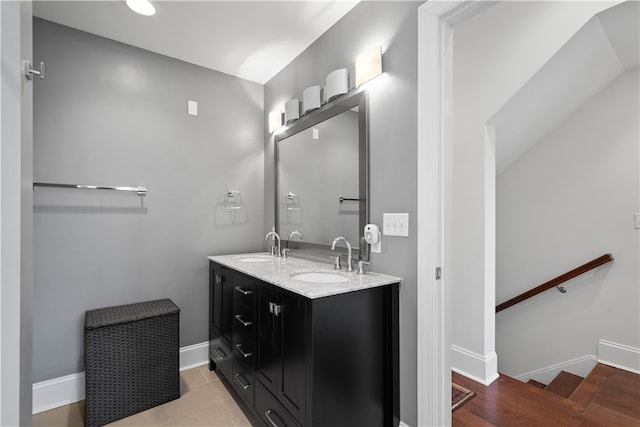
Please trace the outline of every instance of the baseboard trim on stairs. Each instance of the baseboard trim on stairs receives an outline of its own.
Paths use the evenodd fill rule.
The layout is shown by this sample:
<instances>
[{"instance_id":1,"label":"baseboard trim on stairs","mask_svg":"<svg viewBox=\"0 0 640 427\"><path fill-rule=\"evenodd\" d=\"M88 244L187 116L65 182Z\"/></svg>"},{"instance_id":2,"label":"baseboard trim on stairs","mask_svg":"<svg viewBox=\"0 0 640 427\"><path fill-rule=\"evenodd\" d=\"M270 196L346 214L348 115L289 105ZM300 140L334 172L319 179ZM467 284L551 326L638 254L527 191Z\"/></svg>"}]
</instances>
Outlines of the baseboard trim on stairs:
<instances>
[{"instance_id":1,"label":"baseboard trim on stairs","mask_svg":"<svg viewBox=\"0 0 640 427\"><path fill-rule=\"evenodd\" d=\"M640 349L604 340L599 340L598 345L598 362L604 364L631 372L636 374L640 374Z\"/></svg>"},{"instance_id":2,"label":"baseboard trim on stairs","mask_svg":"<svg viewBox=\"0 0 640 427\"><path fill-rule=\"evenodd\" d=\"M533 379L544 384L549 384L558 373L563 370L569 372L585 377L598 362L598 357L591 355L581 357L562 362L546 367L527 372L513 377L524 382Z\"/></svg>"},{"instance_id":3,"label":"baseboard trim on stairs","mask_svg":"<svg viewBox=\"0 0 640 427\"><path fill-rule=\"evenodd\" d=\"M513 376L514 378L525 382L531 379L547 384L562 370L573 373L582 377L586 377L596 364L600 363L640 375L640 349L604 340L598 340L598 356L592 355L588 355L562 362L546 367L534 370Z\"/></svg>"},{"instance_id":4,"label":"baseboard trim on stairs","mask_svg":"<svg viewBox=\"0 0 640 427\"><path fill-rule=\"evenodd\" d=\"M32 384L33 400L32 413L35 414L73 403L85 399L85 372L80 372ZM208 341L193 345L187 346L180 349L180 371L202 365L208 362Z\"/></svg>"},{"instance_id":5,"label":"baseboard trim on stairs","mask_svg":"<svg viewBox=\"0 0 640 427\"><path fill-rule=\"evenodd\" d=\"M490 354L483 356L457 346L451 344L451 356L452 370L464 376L482 384L488 386L499 377L497 370L497 356L495 352L491 352Z\"/></svg>"}]
</instances>

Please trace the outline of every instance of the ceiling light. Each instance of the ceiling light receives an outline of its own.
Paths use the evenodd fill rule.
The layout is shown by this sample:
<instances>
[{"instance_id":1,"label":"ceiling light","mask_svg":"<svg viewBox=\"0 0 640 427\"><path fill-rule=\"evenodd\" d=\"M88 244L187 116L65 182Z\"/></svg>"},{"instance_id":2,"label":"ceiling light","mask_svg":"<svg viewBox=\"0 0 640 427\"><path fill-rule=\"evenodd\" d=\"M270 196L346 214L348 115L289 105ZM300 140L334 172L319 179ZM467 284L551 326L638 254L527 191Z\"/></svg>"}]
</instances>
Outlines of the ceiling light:
<instances>
[{"instance_id":1,"label":"ceiling light","mask_svg":"<svg viewBox=\"0 0 640 427\"><path fill-rule=\"evenodd\" d=\"M146 16L151 16L155 14L156 10L153 4L148 0L123 0L124 3L133 11L139 14Z\"/></svg>"}]
</instances>

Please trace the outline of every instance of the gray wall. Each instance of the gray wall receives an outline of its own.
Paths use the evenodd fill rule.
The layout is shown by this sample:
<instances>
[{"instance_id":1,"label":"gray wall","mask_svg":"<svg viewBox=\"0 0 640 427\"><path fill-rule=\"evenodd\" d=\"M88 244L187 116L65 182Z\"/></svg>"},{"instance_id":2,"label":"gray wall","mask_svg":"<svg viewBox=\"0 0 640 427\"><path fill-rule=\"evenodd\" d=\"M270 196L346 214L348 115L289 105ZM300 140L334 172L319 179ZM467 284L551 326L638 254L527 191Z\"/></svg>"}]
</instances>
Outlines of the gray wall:
<instances>
[{"instance_id":1,"label":"gray wall","mask_svg":"<svg viewBox=\"0 0 640 427\"><path fill-rule=\"evenodd\" d=\"M640 347L640 269L640 241L632 220L640 202L639 139L639 74L637 68L625 73L587 102L567 120L548 134L497 178L497 301L504 301L527 290L540 283L606 253L612 253L614 261L564 284L568 291L565 295L549 291L524 302L515 310L506 310L497 317L496 330L500 372L515 376L598 353L597 344L600 339L635 348Z\"/></svg>"},{"instance_id":2,"label":"gray wall","mask_svg":"<svg viewBox=\"0 0 640 427\"><path fill-rule=\"evenodd\" d=\"M261 250L263 238L263 86L35 18L34 23L34 57L47 64L46 80L36 80L34 99L34 165L36 181L106 185L148 186L148 196L141 198L134 194L76 190L36 189L35 194L34 382L83 371L82 328L86 309L170 297L181 309L181 347L207 341L208 289L206 255ZM240 190L243 208L236 212L224 210L223 193L228 187ZM199 117L187 115L187 99L199 101Z\"/></svg>"},{"instance_id":3,"label":"gray wall","mask_svg":"<svg viewBox=\"0 0 640 427\"><path fill-rule=\"evenodd\" d=\"M381 226L383 212L406 212L410 214L410 238L382 237L382 254L372 254L370 267L373 271L400 276L404 279L400 289L400 378L401 420L410 425L417 425L417 396L416 265L417 239L416 235L417 161L417 10L422 2L363 2L358 5L271 80L265 86L265 114L282 106L288 99L299 98L306 87L318 84L324 85L327 73L339 68L353 68L356 55L367 47L382 45L384 75L371 82L369 89L370 177L371 221ZM273 191L273 139L265 130L265 230L274 224Z\"/></svg>"}]
</instances>

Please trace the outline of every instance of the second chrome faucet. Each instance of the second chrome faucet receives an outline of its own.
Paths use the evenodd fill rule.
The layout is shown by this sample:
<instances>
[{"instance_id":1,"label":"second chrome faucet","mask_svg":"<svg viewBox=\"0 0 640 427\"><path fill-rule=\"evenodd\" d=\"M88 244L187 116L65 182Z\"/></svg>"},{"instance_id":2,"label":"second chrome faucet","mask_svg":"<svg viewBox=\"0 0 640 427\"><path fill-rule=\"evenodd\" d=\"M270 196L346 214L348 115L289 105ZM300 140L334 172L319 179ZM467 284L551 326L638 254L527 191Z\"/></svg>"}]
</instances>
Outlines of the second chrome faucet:
<instances>
[{"instance_id":1,"label":"second chrome faucet","mask_svg":"<svg viewBox=\"0 0 640 427\"><path fill-rule=\"evenodd\" d=\"M346 238L342 236L339 236L333 240L332 247L331 245L331 250L335 250L336 245L337 241L338 243L341 239L346 245L348 253L347 258L347 272L351 272L353 271L352 262L352 249L350 244Z\"/></svg>"}]
</instances>

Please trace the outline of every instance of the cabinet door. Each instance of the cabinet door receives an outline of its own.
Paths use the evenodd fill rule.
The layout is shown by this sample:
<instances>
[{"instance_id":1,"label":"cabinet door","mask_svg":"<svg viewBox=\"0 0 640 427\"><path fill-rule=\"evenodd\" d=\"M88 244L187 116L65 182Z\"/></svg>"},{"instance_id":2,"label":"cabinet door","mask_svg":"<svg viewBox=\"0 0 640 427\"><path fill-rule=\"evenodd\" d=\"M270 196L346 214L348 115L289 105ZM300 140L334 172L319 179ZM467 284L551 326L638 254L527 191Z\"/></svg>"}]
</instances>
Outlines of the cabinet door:
<instances>
[{"instance_id":1,"label":"cabinet door","mask_svg":"<svg viewBox=\"0 0 640 427\"><path fill-rule=\"evenodd\" d=\"M281 309L279 315L281 326L281 345L282 350L281 363L282 368L277 397L286 409L300 422L304 419L306 380L306 344L305 339L306 335L305 326L305 300L288 293L280 293L280 300Z\"/></svg>"},{"instance_id":2,"label":"cabinet door","mask_svg":"<svg viewBox=\"0 0 640 427\"><path fill-rule=\"evenodd\" d=\"M272 306L279 303L279 295L272 287L260 285L258 291L258 305L257 309L258 323L258 338L255 371L257 376L267 389L276 395L278 388L277 382L281 371L279 343L280 334L278 332L279 318L273 314Z\"/></svg>"}]
</instances>

